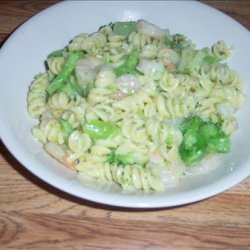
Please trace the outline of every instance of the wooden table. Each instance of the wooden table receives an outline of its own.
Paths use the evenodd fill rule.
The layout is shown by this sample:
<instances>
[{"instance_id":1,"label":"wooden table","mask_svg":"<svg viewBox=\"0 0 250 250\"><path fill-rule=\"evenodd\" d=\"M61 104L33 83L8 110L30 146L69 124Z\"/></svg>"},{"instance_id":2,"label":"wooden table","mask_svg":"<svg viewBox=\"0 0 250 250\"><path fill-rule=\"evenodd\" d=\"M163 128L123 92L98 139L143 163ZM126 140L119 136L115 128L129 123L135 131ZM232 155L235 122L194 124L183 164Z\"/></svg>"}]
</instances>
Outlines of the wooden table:
<instances>
[{"instance_id":1,"label":"wooden table","mask_svg":"<svg viewBox=\"0 0 250 250\"><path fill-rule=\"evenodd\" d=\"M105 206L76 198L62 192L48 185L31 174L14 159L1 143L0 170L0 249L142 249L250 249L250 177L226 192L201 202L185 206L167 209L140 211ZM0 45L14 29L29 17L41 10L57 2L56 0L18 1L11 0L5 1L0 1ZM212 6L219 9L234 18L250 30L250 1L202 1Z\"/></svg>"}]
</instances>

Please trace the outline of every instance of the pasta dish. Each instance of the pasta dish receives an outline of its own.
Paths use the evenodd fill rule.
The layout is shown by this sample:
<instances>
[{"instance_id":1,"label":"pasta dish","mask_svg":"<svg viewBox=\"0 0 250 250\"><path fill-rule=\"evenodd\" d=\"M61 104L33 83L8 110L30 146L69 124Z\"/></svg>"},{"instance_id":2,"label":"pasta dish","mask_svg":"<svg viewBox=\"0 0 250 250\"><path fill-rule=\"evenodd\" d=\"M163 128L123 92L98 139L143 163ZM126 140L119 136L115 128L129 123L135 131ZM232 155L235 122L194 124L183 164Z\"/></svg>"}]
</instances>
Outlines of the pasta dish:
<instances>
[{"instance_id":1,"label":"pasta dish","mask_svg":"<svg viewBox=\"0 0 250 250\"><path fill-rule=\"evenodd\" d=\"M27 99L29 116L38 120L38 124L32 128L32 135L43 144L45 150L53 157L80 175L103 181L112 182L127 190L140 189L146 191L154 190L163 191L168 185L185 177L188 169L195 168L203 161L216 154L230 152L230 137L237 127L236 112L243 103L242 81L238 75L226 62L233 52L234 48L229 46L223 41L218 41L209 48L196 48L195 44L182 34L171 34L168 29L163 29L145 20L125 22L115 22L100 27L98 31L92 34L82 33L73 38L65 48L54 51L47 56L45 73L37 74L30 85Z\"/></svg>"}]
</instances>

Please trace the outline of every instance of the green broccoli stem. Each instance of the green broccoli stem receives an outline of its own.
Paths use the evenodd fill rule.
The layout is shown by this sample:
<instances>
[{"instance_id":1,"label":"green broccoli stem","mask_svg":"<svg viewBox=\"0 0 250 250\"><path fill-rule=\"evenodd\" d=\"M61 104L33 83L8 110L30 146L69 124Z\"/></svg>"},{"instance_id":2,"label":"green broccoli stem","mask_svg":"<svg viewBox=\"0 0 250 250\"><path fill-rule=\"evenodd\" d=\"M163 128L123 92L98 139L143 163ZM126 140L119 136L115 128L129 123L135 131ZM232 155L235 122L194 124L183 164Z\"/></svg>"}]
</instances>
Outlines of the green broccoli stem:
<instances>
[{"instance_id":1,"label":"green broccoli stem","mask_svg":"<svg viewBox=\"0 0 250 250\"><path fill-rule=\"evenodd\" d=\"M139 58L139 52L137 50L133 50L127 58L125 62L120 66L115 69L115 73L117 77L118 77L125 74L139 74L139 72L135 68L138 62Z\"/></svg>"},{"instance_id":2,"label":"green broccoli stem","mask_svg":"<svg viewBox=\"0 0 250 250\"><path fill-rule=\"evenodd\" d=\"M71 74L73 72L76 65L79 60L84 57L84 53L80 51L76 51L78 52L74 52L70 53L68 58L65 62L62 67L62 69L59 73L48 86L47 88L47 92L51 95L62 88L65 85Z\"/></svg>"},{"instance_id":3,"label":"green broccoli stem","mask_svg":"<svg viewBox=\"0 0 250 250\"><path fill-rule=\"evenodd\" d=\"M85 133L89 135L92 139L105 139L116 136L120 133L120 129L115 125L112 123L99 120L92 120L87 122L86 122L83 127Z\"/></svg>"},{"instance_id":4,"label":"green broccoli stem","mask_svg":"<svg viewBox=\"0 0 250 250\"><path fill-rule=\"evenodd\" d=\"M67 51L66 50L65 48L63 49L56 50L50 53L47 57L48 58L54 57L58 57L63 56L63 53Z\"/></svg>"}]
</instances>

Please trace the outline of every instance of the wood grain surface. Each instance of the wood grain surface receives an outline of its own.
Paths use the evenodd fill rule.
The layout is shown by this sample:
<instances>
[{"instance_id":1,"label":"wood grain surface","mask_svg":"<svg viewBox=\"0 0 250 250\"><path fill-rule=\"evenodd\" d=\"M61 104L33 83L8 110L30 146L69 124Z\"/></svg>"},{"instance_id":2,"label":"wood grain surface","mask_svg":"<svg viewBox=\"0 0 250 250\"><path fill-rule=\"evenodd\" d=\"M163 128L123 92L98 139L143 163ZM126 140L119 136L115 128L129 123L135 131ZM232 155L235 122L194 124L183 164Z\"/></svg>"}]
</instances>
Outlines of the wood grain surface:
<instances>
[{"instance_id":1,"label":"wood grain surface","mask_svg":"<svg viewBox=\"0 0 250 250\"><path fill-rule=\"evenodd\" d=\"M203 201L184 206L166 209L148 210L141 210L125 209L106 206L73 197L56 189L42 181L27 171L6 149L1 142L0 170L0 249L125 249L233 249L250 249L250 177L224 193ZM57 0L17 1L12 0L0 1L0 47L7 37L23 22L36 13L58 2ZM250 1L235 1L201 1L214 7L231 16L250 30Z\"/></svg>"}]
</instances>

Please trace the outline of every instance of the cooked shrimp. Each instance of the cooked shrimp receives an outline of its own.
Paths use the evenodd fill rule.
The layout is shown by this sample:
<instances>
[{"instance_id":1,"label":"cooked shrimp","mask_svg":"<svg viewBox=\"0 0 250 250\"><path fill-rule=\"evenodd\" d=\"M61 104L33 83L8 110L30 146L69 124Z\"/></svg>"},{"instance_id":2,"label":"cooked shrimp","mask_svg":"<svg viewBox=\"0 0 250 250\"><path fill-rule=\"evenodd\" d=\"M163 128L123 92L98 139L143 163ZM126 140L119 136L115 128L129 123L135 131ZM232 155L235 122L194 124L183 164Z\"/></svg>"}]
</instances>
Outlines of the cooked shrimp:
<instances>
[{"instance_id":1,"label":"cooked shrimp","mask_svg":"<svg viewBox=\"0 0 250 250\"><path fill-rule=\"evenodd\" d=\"M157 62L156 60L152 60L145 58L141 58L138 65L137 65L136 69L148 76L155 80L159 80L164 72L164 66L162 62Z\"/></svg>"},{"instance_id":2,"label":"cooked shrimp","mask_svg":"<svg viewBox=\"0 0 250 250\"><path fill-rule=\"evenodd\" d=\"M141 84L137 76L136 76L132 74L124 74L116 79L116 84L117 86L123 93L128 94L132 94L138 91L141 86Z\"/></svg>"},{"instance_id":3,"label":"cooked shrimp","mask_svg":"<svg viewBox=\"0 0 250 250\"><path fill-rule=\"evenodd\" d=\"M70 169L73 170L75 170L75 163L73 162L69 162L67 159L66 153L65 152L62 148L62 147L57 144L53 142L47 142L44 147L47 152L48 153L54 158L62 163Z\"/></svg>"},{"instance_id":4,"label":"cooked shrimp","mask_svg":"<svg viewBox=\"0 0 250 250\"><path fill-rule=\"evenodd\" d=\"M161 155L157 152L156 151L152 151L149 155L150 156L150 160L152 163L159 164L163 163L164 160L162 156L159 156Z\"/></svg>"},{"instance_id":5,"label":"cooked shrimp","mask_svg":"<svg viewBox=\"0 0 250 250\"><path fill-rule=\"evenodd\" d=\"M77 79L80 84L86 84L94 80L96 76L98 70L98 66L103 62L95 56L91 55L88 56L78 62L75 69Z\"/></svg>"},{"instance_id":6,"label":"cooked shrimp","mask_svg":"<svg viewBox=\"0 0 250 250\"><path fill-rule=\"evenodd\" d=\"M163 62L166 67L171 71L175 69L175 67L179 60L179 54L172 49L167 47L162 49L161 49L158 54L158 58L160 58Z\"/></svg>"}]
</instances>

